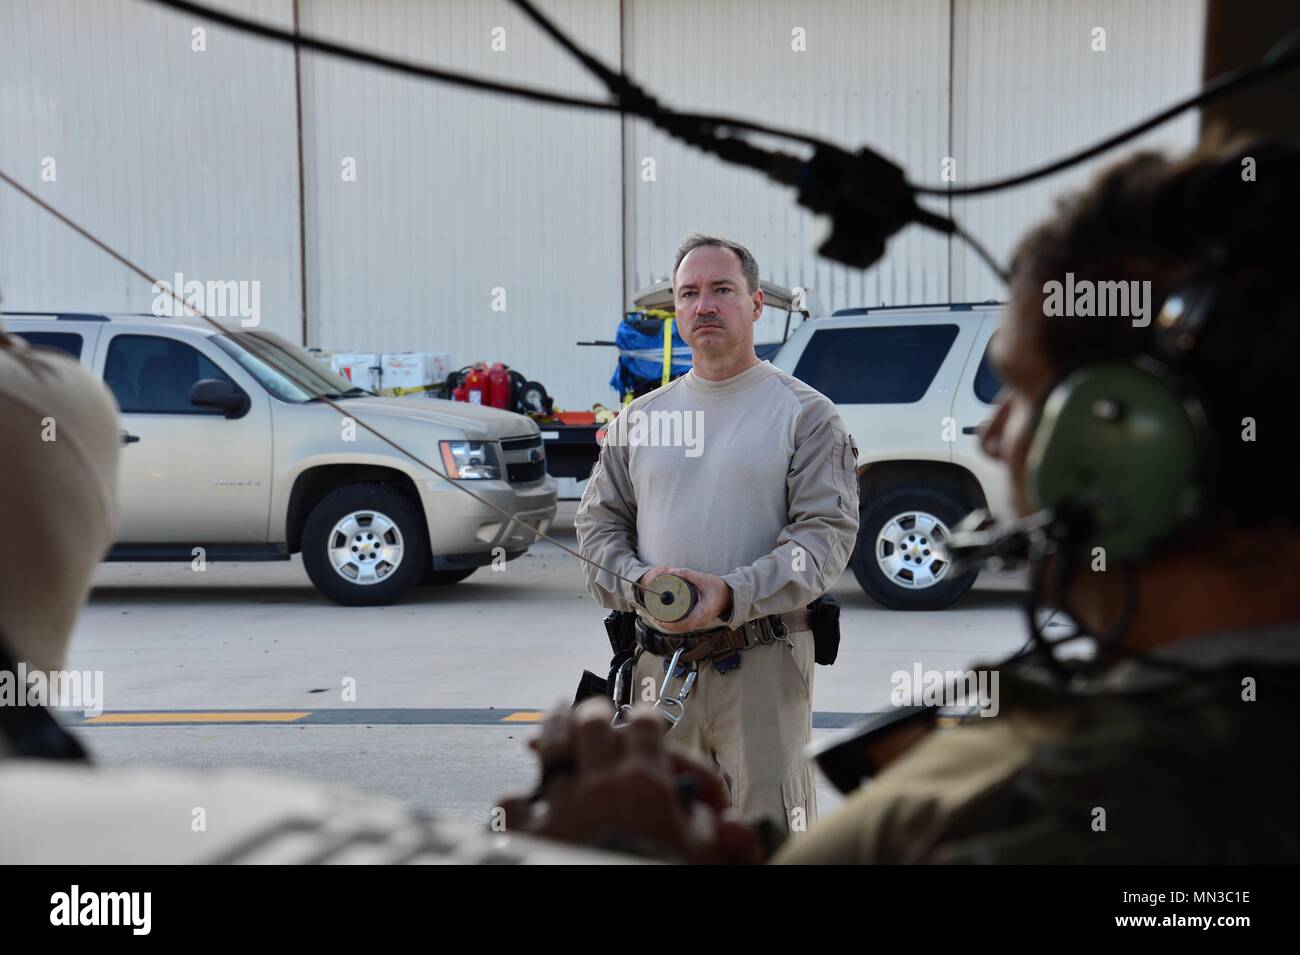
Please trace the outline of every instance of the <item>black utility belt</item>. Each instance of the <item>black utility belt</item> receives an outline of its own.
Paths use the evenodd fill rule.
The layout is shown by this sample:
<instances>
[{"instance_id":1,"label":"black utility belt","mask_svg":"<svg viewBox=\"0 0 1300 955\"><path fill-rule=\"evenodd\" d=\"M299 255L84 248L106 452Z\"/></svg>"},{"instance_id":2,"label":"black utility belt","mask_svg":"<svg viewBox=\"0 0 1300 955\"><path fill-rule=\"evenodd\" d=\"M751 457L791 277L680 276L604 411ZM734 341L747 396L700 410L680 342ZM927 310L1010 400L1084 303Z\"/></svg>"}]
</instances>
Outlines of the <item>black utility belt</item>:
<instances>
[{"instance_id":1,"label":"black utility belt","mask_svg":"<svg viewBox=\"0 0 1300 955\"><path fill-rule=\"evenodd\" d=\"M778 615L750 621L738 628L724 628L685 634L667 634L654 629L638 618L636 622L637 642L644 650L657 656L670 657L681 651L681 662L691 663L735 653L758 644L771 643L786 636L787 628Z\"/></svg>"},{"instance_id":2,"label":"black utility belt","mask_svg":"<svg viewBox=\"0 0 1300 955\"><path fill-rule=\"evenodd\" d=\"M683 649L682 662L692 662L732 655L755 645L768 643L785 638L791 630L784 618L800 617L799 629L805 612L795 612L783 615L774 615L751 621L739 628L729 630L724 628L696 634L666 634L649 627L640 617L635 618L636 641L643 649L658 656L671 657L679 648ZM808 604L806 611L807 627L813 634L815 663L831 666L837 659L840 640L839 618L841 607L837 599L828 593Z\"/></svg>"}]
</instances>

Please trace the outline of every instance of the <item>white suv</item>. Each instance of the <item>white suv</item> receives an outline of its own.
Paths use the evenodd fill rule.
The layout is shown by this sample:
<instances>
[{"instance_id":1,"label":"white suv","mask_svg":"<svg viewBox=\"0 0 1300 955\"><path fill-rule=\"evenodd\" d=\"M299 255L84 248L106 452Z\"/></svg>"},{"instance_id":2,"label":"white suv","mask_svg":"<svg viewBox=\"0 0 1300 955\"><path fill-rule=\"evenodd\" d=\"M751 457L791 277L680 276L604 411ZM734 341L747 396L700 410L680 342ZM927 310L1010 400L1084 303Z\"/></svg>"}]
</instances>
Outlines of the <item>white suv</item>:
<instances>
[{"instance_id":1,"label":"white suv","mask_svg":"<svg viewBox=\"0 0 1300 955\"><path fill-rule=\"evenodd\" d=\"M1009 492L1003 467L980 453L977 432L1000 386L986 358L987 344L999 321L1000 304L988 303L845 309L802 323L773 359L774 364L825 394L834 402L858 446L861 502L859 535L851 566L865 593L891 609L939 609L952 604L969 590L977 574L952 576L945 546L953 525L977 507L988 507L996 518L1009 515Z\"/></svg>"},{"instance_id":2,"label":"white suv","mask_svg":"<svg viewBox=\"0 0 1300 955\"><path fill-rule=\"evenodd\" d=\"M120 533L107 559L143 561L284 560L300 550L310 579L323 594L344 605L389 604L419 583L456 584L482 565L519 556L553 521L557 487L546 471L545 453L537 424L525 416L471 404L426 398L380 398L334 374L297 346L269 333L231 329L223 333L198 320L126 315L7 313L2 327L32 344L64 351L103 379L118 401L123 444L119 477ZM418 456L518 519L509 521L316 399L294 381L304 381Z\"/></svg>"}]
</instances>

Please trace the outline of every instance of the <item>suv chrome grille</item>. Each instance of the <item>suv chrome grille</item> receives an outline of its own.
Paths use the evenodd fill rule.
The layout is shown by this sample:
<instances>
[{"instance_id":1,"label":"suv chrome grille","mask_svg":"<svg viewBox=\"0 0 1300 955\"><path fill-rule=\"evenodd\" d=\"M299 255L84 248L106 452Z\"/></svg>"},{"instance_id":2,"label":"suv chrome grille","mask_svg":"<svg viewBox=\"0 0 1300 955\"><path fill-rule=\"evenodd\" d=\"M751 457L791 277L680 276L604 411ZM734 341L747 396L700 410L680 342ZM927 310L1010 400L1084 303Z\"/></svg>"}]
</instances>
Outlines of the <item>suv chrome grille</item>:
<instances>
[{"instance_id":1,"label":"suv chrome grille","mask_svg":"<svg viewBox=\"0 0 1300 955\"><path fill-rule=\"evenodd\" d=\"M507 480L513 484L535 483L544 479L546 472L544 445L539 434L521 438L505 439L500 442Z\"/></svg>"},{"instance_id":2,"label":"suv chrome grille","mask_svg":"<svg viewBox=\"0 0 1300 955\"><path fill-rule=\"evenodd\" d=\"M507 452L519 450L525 450L536 447L542 447L543 443L540 435L535 435L530 437L501 440L502 449Z\"/></svg>"}]
</instances>

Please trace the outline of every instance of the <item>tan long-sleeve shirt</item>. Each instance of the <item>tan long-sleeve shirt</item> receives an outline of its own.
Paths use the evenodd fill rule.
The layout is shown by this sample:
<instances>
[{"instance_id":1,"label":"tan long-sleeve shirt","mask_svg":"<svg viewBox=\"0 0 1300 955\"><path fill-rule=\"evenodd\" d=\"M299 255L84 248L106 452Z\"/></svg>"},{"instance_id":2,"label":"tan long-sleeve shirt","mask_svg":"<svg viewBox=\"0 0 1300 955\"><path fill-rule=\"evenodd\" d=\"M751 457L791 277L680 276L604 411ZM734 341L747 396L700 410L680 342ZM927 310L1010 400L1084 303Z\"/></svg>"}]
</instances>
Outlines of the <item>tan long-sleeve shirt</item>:
<instances>
[{"instance_id":1,"label":"tan long-sleeve shirt","mask_svg":"<svg viewBox=\"0 0 1300 955\"><path fill-rule=\"evenodd\" d=\"M574 520L582 555L634 582L655 565L679 566L722 577L733 591L733 611L726 624L733 627L760 617L801 608L826 591L847 566L855 541L858 523L857 450L832 403L825 396L765 361L725 381L708 381L692 372L628 405L613 423ZM589 592L606 608L642 610L630 585L584 563Z\"/></svg>"}]
</instances>

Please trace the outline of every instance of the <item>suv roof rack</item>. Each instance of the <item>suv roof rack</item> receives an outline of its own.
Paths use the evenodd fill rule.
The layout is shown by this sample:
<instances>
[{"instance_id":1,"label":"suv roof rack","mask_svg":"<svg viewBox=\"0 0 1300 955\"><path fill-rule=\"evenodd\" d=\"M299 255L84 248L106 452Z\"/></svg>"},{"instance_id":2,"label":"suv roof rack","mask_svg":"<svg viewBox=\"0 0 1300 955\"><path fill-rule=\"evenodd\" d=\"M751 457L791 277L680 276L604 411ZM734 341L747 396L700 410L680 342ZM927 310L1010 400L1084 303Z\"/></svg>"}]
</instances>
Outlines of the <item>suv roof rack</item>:
<instances>
[{"instance_id":1,"label":"suv roof rack","mask_svg":"<svg viewBox=\"0 0 1300 955\"><path fill-rule=\"evenodd\" d=\"M81 321L95 321L106 322L110 320L107 316L102 314L41 311L16 311L4 310L0 315L17 317L22 316L46 316L53 315L56 320Z\"/></svg>"},{"instance_id":2,"label":"suv roof rack","mask_svg":"<svg viewBox=\"0 0 1300 955\"><path fill-rule=\"evenodd\" d=\"M861 315L891 311L898 311L912 309L944 309L952 311L970 311L973 307L1001 305L1006 303L990 299L981 302L941 303L923 303L903 305L864 307L856 307L837 309L831 313L831 317Z\"/></svg>"},{"instance_id":3,"label":"suv roof rack","mask_svg":"<svg viewBox=\"0 0 1300 955\"><path fill-rule=\"evenodd\" d=\"M185 315L175 316L160 316L150 312L85 313L30 310L18 311L0 310L0 317L8 316L17 317L31 316L38 317L51 317L55 320L110 322L115 319L142 318L157 319L161 321L173 320L177 318L203 321L196 316Z\"/></svg>"}]
</instances>

